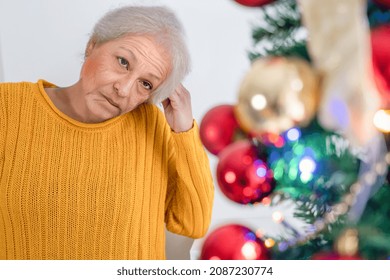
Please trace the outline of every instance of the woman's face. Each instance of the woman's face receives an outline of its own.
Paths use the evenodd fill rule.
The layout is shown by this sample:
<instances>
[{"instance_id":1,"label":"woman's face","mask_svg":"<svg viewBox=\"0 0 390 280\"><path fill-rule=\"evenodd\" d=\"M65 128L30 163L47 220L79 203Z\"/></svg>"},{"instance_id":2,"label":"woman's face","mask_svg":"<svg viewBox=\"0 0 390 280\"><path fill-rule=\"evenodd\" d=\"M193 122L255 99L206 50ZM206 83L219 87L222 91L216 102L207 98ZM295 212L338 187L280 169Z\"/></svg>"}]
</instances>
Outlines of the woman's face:
<instances>
[{"instance_id":1,"label":"woman's face","mask_svg":"<svg viewBox=\"0 0 390 280\"><path fill-rule=\"evenodd\" d=\"M126 113L134 109L139 105L148 100L151 95L161 84L167 77L171 69L170 58L169 54L162 46L155 43L152 37L139 35L129 35L101 44L89 44L87 48L86 58L81 71L80 80L85 98L87 110L92 122L101 122Z\"/></svg>"}]
</instances>

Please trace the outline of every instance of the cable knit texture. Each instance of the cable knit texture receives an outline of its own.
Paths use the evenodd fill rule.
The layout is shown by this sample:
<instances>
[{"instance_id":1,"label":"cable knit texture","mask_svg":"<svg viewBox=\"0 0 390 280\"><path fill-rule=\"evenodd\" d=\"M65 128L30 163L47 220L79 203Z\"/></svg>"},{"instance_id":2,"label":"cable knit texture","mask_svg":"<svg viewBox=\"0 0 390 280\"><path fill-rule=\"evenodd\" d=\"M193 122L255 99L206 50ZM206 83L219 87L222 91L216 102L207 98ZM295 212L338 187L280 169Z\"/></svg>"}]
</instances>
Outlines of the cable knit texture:
<instances>
[{"instance_id":1,"label":"cable knit texture","mask_svg":"<svg viewBox=\"0 0 390 280\"><path fill-rule=\"evenodd\" d=\"M86 124L71 119L56 108L44 91L44 87L56 86L40 79L37 83L0 83L0 259L165 259L165 226L172 232L194 238L202 237L207 231L211 216L213 193L213 181L207 156L199 138L199 133L196 121L190 131L179 133L172 132L161 110L153 105L142 105L129 113L98 124Z\"/></svg>"}]
</instances>

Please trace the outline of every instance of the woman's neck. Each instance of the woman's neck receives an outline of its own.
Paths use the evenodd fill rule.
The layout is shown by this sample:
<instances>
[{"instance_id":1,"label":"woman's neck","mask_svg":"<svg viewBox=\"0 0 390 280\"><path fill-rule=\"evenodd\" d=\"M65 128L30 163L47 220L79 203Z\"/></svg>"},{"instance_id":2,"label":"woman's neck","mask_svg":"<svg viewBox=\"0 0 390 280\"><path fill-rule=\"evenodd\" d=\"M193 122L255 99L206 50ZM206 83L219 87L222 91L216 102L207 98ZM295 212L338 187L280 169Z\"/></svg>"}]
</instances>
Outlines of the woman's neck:
<instances>
[{"instance_id":1,"label":"woman's neck","mask_svg":"<svg viewBox=\"0 0 390 280\"><path fill-rule=\"evenodd\" d=\"M87 117L85 100L82 97L78 88L77 84L69 87L59 88L45 88L45 90L52 102L57 108L59 110L63 113L69 117L73 119L82 122L87 123L89 122Z\"/></svg>"}]
</instances>

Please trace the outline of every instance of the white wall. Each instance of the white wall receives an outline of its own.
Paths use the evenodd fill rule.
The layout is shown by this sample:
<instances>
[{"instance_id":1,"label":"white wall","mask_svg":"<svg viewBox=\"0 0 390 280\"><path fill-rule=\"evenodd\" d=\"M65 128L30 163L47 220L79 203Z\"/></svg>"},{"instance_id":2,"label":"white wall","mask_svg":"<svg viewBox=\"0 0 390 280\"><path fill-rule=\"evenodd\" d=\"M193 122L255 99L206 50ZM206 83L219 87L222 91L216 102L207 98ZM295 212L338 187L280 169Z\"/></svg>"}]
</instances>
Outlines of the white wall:
<instances>
[{"instance_id":1,"label":"white wall","mask_svg":"<svg viewBox=\"0 0 390 280\"><path fill-rule=\"evenodd\" d=\"M3 65L2 53L1 46L2 46L1 41L1 35L0 38L0 82L4 81Z\"/></svg>"},{"instance_id":2,"label":"white wall","mask_svg":"<svg viewBox=\"0 0 390 280\"><path fill-rule=\"evenodd\" d=\"M163 0L135 1L93 0L40 0L0 0L0 79L7 81L34 81L43 78L61 86L68 86L77 80L83 57L83 51L94 22L107 10L123 4L162 4L171 7L182 21L187 32L188 42L193 62L193 70L184 83L191 92L195 119L200 123L203 116L210 108L223 103L236 103L236 96L241 79L248 69L249 63L246 52L250 49L252 24L259 18L259 11L255 8L248 8L237 4L232 0ZM216 194L212 228L226 221L243 221L244 217L251 220L250 224L254 227L264 227L267 231L270 226L270 210L263 207L242 206L225 199L216 184ZM189 258L190 240L173 235L168 235L168 257L174 259ZM215 174L217 158L210 154L211 167ZM3 69L3 77L1 77L1 69Z\"/></svg>"}]
</instances>

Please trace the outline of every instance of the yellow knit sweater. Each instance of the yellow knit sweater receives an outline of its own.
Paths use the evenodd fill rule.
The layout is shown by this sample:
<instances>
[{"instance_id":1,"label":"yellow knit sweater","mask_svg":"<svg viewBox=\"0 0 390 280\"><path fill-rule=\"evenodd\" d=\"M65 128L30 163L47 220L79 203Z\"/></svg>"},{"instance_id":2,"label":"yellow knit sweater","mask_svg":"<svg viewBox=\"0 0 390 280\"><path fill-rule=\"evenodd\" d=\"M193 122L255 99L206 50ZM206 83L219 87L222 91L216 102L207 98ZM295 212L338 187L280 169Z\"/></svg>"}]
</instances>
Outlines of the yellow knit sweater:
<instances>
[{"instance_id":1,"label":"yellow knit sweater","mask_svg":"<svg viewBox=\"0 0 390 280\"><path fill-rule=\"evenodd\" d=\"M188 132L176 133L171 131L161 111L155 105L142 105L134 111L98 124L86 124L71 119L56 108L44 91L44 87L53 87L50 83L41 80L36 83L0 83L0 259L165 259L165 224L171 232L195 238L203 236L207 231L211 216L213 193L213 183L207 156L199 139L197 124Z\"/></svg>"}]
</instances>

